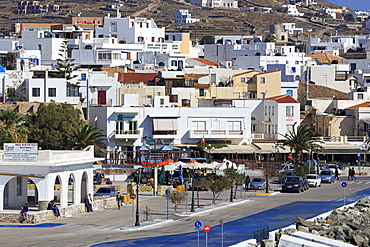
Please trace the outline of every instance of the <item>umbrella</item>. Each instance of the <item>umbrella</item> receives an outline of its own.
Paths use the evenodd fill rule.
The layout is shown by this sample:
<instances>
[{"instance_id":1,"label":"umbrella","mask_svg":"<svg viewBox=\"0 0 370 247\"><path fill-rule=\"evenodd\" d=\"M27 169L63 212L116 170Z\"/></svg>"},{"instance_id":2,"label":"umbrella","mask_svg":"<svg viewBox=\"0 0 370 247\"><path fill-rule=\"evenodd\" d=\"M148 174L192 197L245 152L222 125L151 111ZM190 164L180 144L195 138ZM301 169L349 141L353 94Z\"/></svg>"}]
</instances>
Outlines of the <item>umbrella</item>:
<instances>
[{"instance_id":1,"label":"umbrella","mask_svg":"<svg viewBox=\"0 0 370 247\"><path fill-rule=\"evenodd\" d=\"M179 170L179 181L180 185L183 185L184 180L183 175L183 169L181 164L180 163Z\"/></svg>"},{"instance_id":2,"label":"umbrella","mask_svg":"<svg viewBox=\"0 0 370 247\"><path fill-rule=\"evenodd\" d=\"M159 148L158 149L158 150L167 151L171 151L173 150L169 147L165 145Z\"/></svg>"},{"instance_id":3,"label":"umbrella","mask_svg":"<svg viewBox=\"0 0 370 247\"><path fill-rule=\"evenodd\" d=\"M160 174L159 178L160 184L164 184L162 183L164 182L166 177L165 172L166 170L164 164L161 168Z\"/></svg>"},{"instance_id":4,"label":"umbrella","mask_svg":"<svg viewBox=\"0 0 370 247\"><path fill-rule=\"evenodd\" d=\"M148 151L149 149L148 148L144 146L139 146L141 147L137 147L136 150L139 151Z\"/></svg>"}]
</instances>

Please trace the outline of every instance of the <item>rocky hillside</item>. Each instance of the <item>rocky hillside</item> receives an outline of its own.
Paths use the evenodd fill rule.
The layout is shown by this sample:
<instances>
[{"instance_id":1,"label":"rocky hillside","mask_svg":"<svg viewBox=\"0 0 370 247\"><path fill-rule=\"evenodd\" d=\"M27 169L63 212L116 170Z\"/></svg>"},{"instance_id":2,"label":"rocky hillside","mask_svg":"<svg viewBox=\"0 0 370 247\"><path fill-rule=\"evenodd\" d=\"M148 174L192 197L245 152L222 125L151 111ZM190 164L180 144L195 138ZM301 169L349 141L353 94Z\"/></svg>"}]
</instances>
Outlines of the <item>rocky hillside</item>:
<instances>
[{"instance_id":1,"label":"rocky hillside","mask_svg":"<svg viewBox=\"0 0 370 247\"><path fill-rule=\"evenodd\" d=\"M320 35L327 34L335 30L321 31L326 28L321 25L310 23L308 19L302 18L297 18L277 12L270 14L240 12L239 10L202 8L190 5L190 0L124 0L120 10L123 16L133 15L137 16L154 18L159 27L165 27L169 31L183 31L190 32L193 39L199 39L206 35L217 35L221 34L230 35L245 35L256 34L265 36L269 31L269 25L285 22L295 22L298 27L302 27L306 30L321 27L318 31ZM22 22L63 22L65 17L72 16L77 16L79 12L83 16L104 16L109 13L114 16L116 11L107 6L113 3L113 0L100 1L94 0L40 0L40 4L56 4L60 5L60 11L54 13L32 14L18 14L17 9L17 1L0 0L0 23L4 30L9 29L11 23ZM188 9L194 18L200 19L200 22L193 24L176 24L174 18L176 9ZM282 2L280 0L239 0L239 6L266 6L275 7ZM312 10L302 8L302 12L312 12ZM306 33L307 36L314 33Z\"/></svg>"}]
</instances>

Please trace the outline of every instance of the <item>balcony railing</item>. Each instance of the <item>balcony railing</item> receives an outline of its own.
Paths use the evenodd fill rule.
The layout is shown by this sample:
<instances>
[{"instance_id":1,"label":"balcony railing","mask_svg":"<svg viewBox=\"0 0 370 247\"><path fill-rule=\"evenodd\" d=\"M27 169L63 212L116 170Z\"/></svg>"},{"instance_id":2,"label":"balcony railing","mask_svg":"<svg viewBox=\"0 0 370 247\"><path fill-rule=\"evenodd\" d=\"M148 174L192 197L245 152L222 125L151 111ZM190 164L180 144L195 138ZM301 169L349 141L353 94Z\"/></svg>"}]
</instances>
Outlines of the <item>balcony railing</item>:
<instances>
[{"instance_id":1,"label":"balcony railing","mask_svg":"<svg viewBox=\"0 0 370 247\"><path fill-rule=\"evenodd\" d=\"M366 141L367 139L367 137L365 136L333 136L331 137L317 137L316 139L326 143L330 142L335 143L346 143L355 142L362 143Z\"/></svg>"},{"instance_id":2,"label":"balcony railing","mask_svg":"<svg viewBox=\"0 0 370 247\"><path fill-rule=\"evenodd\" d=\"M219 130L190 130L190 138L203 138L201 137L210 138L224 138L222 137L229 138L240 138L243 136L244 132L243 130L221 130L217 129Z\"/></svg>"},{"instance_id":3,"label":"balcony railing","mask_svg":"<svg viewBox=\"0 0 370 247\"><path fill-rule=\"evenodd\" d=\"M90 104L90 106L112 106L112 99L107 99L104 101L105 100L91 99Z\"/></svg>"},{"instance_id":4,"label":"balcony railing","mask_svg":"<svg viewBox=\"0 0 370 247\"><path fill-rule=\"evenodd\" d=\"M115 133L115 138L118 139L130 139L134 138L135 139L139 138L140 131L138 130L117 130L113 133Z\"/></svg>"}]
</instances>

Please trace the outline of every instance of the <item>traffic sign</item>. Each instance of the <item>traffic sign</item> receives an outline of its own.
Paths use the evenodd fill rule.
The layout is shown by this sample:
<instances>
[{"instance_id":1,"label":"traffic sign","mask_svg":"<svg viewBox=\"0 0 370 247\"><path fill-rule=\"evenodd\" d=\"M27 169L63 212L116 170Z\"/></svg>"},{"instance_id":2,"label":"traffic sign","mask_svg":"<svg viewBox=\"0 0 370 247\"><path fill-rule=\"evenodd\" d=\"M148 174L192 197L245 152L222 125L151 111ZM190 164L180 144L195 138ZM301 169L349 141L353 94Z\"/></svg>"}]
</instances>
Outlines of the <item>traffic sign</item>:
<instances>
[{"instance_id":1,"label":"traffic sign","mask_svg":"<svg viewBox=\"0 0 370 247\"><path fill-rule=\"evenodd\" d=\"M210 233L210 229L211 229L209 225L205 225L204 228L204 232L208 233L209 231Z\"/></svg>"},{"instance_id":2,"label":"traffic sign","mask_svg":"<svg viewBox=\"0 0 370 247\"><path fill-rule=\"evenodd\" d=\"M200 221L195 221L194 223L194 227L198 229L202 227L202 222Z\"/></svg>"},{"instance_id":3,"label":"traffic sign","mask_svg":"<svg viewBox=\"0 0 370 247\"><path fill-rule=\"evenodd\" d=\"M134 200L135 198L136 200L136 194L132 193L131 195L130 193L130 198Z\"/></svg>"},{"instance_id":4,"label":"traffic sign","mask_svg":"<svg viewBox=\"0 0 370 247\"><path fill-rule=\"evenodd\" d=\"M347 183L346 182L342 182L341 185L343 187L347 187Z\"/></svg>"},{"instance_id":5,"label":"traffic sign","mask_svg":"<svg viewBox=\"0 0 370 247\"><path fill-rule=\"evenodd\" d=\"M359 153L358 151L357 156L360 157L361 155L360 151Z\"/></svg>"}]
</instances>

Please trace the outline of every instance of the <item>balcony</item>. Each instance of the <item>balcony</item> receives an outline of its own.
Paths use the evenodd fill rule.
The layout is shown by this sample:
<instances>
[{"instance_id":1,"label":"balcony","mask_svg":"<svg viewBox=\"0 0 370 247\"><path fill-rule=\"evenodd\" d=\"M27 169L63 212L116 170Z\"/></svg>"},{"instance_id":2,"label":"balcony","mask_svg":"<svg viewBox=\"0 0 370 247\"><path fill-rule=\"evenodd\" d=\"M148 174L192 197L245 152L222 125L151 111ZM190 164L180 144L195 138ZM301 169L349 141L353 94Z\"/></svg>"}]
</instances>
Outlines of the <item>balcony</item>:
<instances>
[{"instance_id":1,"label":"balcony","mask_svg":"<svg viewBox=\"0 0 370 247\"><path fill-rule=\"evenodd\" d=\"M140 138L140 131L138 130L116 130L115 133L115 139L136 139Z\"/></svg>"},{"instance_id":2,"label":"balcony","mask_svg":"<svg viewBox=\"0 0 370 247\"><path fill-rule=\"evenodd\" d=\"M160 131L156 130L158 131L153 131L153 138L157 139L161 138L164 139L168 139L175 138L177 135L177 130L161 131Z\"/></svg>"},{"instance_id":3,"label":"balcony","mask_svg":"<svg viewBox=\"0 0 370 247\"><path fill-rule=\"evenodd\" d=\"M193 139L200 138L206 138L210 139L215 138L213 139L228 138L243 138L243 134L244 134L243 130L221 130L217 129L219 130L189 130L190 138L195 138Z\"/></svg>"},{"instance_id":4,"label":"balcony","mask_svg":"<svg viewBox=\"0 0 370 247\"><path fill-rule=\"evenodd\" d=\"M98 100L100 99L91 99L90 104L91 107L101 106L105 106L110 107L112 106L112 99L100 100L102 99Z\"/></svg>"}]
</instances>

